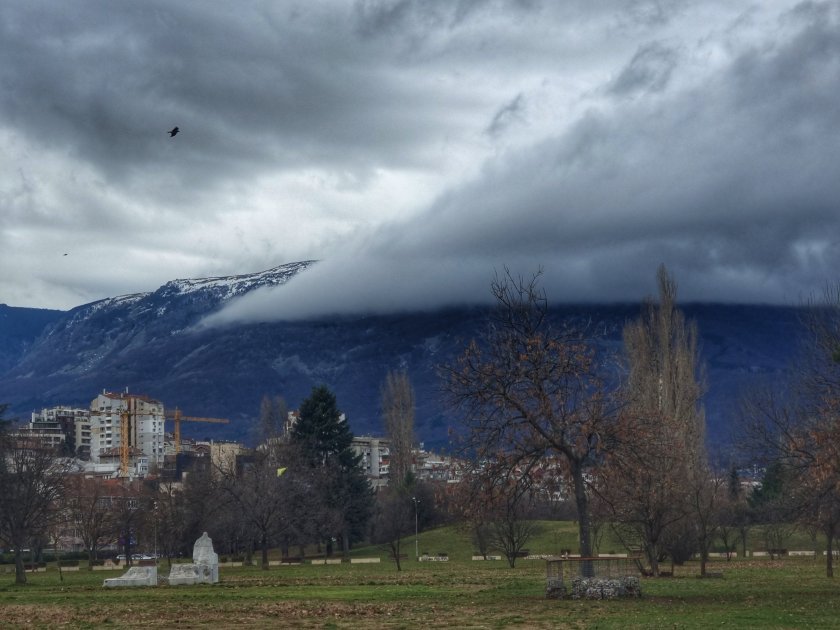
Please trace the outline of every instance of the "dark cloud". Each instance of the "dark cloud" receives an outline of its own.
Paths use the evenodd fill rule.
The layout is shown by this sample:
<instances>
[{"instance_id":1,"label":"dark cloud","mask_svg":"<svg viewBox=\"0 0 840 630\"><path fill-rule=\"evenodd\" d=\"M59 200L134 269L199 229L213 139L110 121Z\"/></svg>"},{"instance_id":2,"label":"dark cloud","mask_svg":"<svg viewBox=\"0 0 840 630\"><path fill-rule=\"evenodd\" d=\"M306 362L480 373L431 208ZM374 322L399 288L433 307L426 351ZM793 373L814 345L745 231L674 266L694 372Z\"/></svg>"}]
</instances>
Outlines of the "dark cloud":
<instances>
[{"instance_id":1,"label":"dark cloud","mask_svg":"<svg viewBox=\"0 0 840 630\"><path fill-rule=\"evenodd\" d=\"M541 265L554 300L635 300L649 292L656 266L665 261L680 280L683 296L704 299L791 301L825 281L837 266L838 121L840 11L836 3L775 0L748 6L722 1L632 0L548 2L504 0L375 0L284 3L251 0L233 5L199 2L107 3L81 0L65 6L42 0L13 0L0 5L0 213L0 302L65 307L114 294L153 289L172 277L245 273L301 258L323 261L284 288L240 302L223 319L421 308L485 299L494 270L507 266L526 275ZM71 249L74 254L56 262L49 254ZM166 132L177 124L182 132L172 139Z\"/></svg>"},{"instance_id":2,"label":"dark cloud","mask_svg":"<svg viewBox=\"0 0 840 630\"><path fill-rule=\"evenodd\" d=\"M641 47L613 83L610 88L610 92L617 95L636 95L641 92L660 92L665 88L677 63L678 57L677 51L658 42L654 42Z\"/></svg>"},{"instance_id":3,"label":"dark cloud","mask_svg":"<svg viewBox=\"0 0 840 630\"><path fill-rule=\"evenodd\" d=\"M519 93L515 98L501 108L494 116L490 124L487 128L487 133L493 136L503 132L507 126L522 118L522 111L524 107L523 93Z\"/></svg>"},{"instance_id":4,"label":"dark cloud","mask_svg":"<svg viewBox=\"0 0 840 630\"><path fill-rule=\"evenodd\" d=\"M559 301L636 300L649 292L657 264L664 261L680 280L684 298L699 300L794 302L832 276L840 260L840 217L835 210L840 191L835 165L840 162L839 110L829 95L840 93L840 24L837 11L798 11L794 22L784 15L780 29L755 47L746 46L716 70L653 99L615 100L585 114L566 132L488 162L479 177L442 195L421 216L380 229L363 242L339 252L288 286L236 304L219 318L263 318L268 303L275 317L309 316L316 313L390 310L400 305L412 308L486 299L492 271L506 265L526 274L542 266L549 295ZM677 72L675 54L657 45L639 50L611 86L610 92L661 92L668 87L661 74Z\"/></svg>"}]
</instances>

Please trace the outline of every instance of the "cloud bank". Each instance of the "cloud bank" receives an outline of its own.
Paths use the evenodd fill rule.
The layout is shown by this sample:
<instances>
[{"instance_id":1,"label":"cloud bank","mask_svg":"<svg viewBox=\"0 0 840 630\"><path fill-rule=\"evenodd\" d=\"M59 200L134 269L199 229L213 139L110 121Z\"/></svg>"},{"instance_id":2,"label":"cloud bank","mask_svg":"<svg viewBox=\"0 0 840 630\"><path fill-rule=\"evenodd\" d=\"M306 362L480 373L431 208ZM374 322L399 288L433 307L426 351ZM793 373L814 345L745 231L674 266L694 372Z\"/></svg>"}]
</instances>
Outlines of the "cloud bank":
<instances>
[{"instance_id":1,"label":"cloud bank","mask_svg":"<svg viewBox=\"0 0 840 630\"><path fill-rule=\"evenodd\" d=\"M0 303L65 308L110 295L153 289L171 278L247 273L290 261L316 258L322 261L283 287L246 296L215 317L216 322L391 312L487 301L493 273L506 267L526 276L543 267L545 288L553 302L638 300L653 289L655 269L664 262L678 279L683 300L792 303L834 278L838 266L840 129L840 7L834 2L706 2L635 0L557 3L534 0L371 0L304 3L245 2L232 6L193 2L104 5L90 0L61 9L46 0L18 0L0 6L0 141ZM183 132L171 140L165 132L176 124Z\"/></svg>"},{"instance_id":2,"label":"cloud bank","mask_svg":"<svg viewBox=\"0 0 840 630\"><path fill-rule=\"evenodd\" d=\"M840 114L835 95L840 93L840 32L837 5L805 4L777 15L751 39L758 18L745 15L694 43L658 41L642 44L621 69L590 95L591 105L559 133L488 159L476 176L445 191L416 216L384 226L337 249L320 264L285 287L244 298L221 313L215 321L307 317L330 312L363 313L487 301L493 272L506 266L525 276L544 267L544 285L553 301L637 301L652 291L656 266L664 262L679 280L683 300L793 303L831 278L840 261L840 182L834 165L840 163ZM502 120L509 111L523 109L519 95L492 120Z\"/></svg>"}]
</instances>

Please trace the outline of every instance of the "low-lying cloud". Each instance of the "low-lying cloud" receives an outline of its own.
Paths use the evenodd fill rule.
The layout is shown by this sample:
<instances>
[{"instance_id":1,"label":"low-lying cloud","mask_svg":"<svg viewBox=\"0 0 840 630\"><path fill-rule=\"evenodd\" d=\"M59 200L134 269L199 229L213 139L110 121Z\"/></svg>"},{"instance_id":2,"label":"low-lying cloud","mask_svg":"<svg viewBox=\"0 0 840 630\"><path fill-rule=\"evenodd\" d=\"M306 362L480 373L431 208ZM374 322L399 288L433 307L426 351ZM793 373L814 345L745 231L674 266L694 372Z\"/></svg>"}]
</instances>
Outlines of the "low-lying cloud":
<instances>
[{"instance_id":1,"label":"low-lying cloud","mask_svg":"<svg viewBox=\"0 0 840 630\"><path fill-rule=\"evenodd\" d=\"M449 189L411 219L392 222L348 242L287 285L243 298L215 317L213 321L260 320L432 308L467 302L487 302L493 273L506 267L526 276L542 268L549 299L558 302L639 300L652 291L656 267L664 262L679 281L683 300L793 303L831 278L840 263L840 214L837 210L840 188L835 166L840 162L840 113L835 96L840 93L840 10L836 5L808 4L778 16L775 29L756 44L741 44L738 28L679 54L659 44L643 46L586 112L563 132L487 160L477 177ZM719 56L712 69L703 66L703 55Z\"/></svg>"}]
</instances>

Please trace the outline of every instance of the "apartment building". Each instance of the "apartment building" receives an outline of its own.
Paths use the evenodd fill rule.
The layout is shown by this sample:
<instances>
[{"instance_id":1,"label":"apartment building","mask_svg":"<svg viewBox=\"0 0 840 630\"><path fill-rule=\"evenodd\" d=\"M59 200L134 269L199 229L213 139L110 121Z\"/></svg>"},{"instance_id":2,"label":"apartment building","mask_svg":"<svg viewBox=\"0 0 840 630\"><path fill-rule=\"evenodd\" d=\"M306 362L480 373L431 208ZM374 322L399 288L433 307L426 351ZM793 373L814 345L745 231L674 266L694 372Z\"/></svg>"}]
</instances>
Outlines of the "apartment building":
<instances>
[{"instance_id":1,"label":"apartment building","mask_svg":"<svg viewBox=\"0 0 840 630\"><path fill-rule=\"evenodd\" d=\"M132 460L138 456L148 460L143 466L163 464L164 454L164 426L165 416L163 403L143 395L108 392L104 392L91 401L90 412L91 429L90 436L90 453L91 461L98 463L113 456L114 452L122 447L125 439Z\"/></svg>"},{"instance_id":2,"label":"apartment building","mask_svg":"<svg viewBox=\"0 0 840 630\"><path fill-rule=\"evenodd\" d=\"M382 437L356 436L352 442L351 447L355 453L361 457L361 465L369 481L374 488L387 486L390 460L390 439Z\"/></svg>"},{"instance_id":3,"label":"apartment building","mask_svg":"<svg viewBox=\"0 0 840 630\"><path fill-rule=\"evenodd\" d=\"M19 429L17 433L21 437L34 439L69 456L88 457L90 449L91 431L89 410L82 408L76 408L65 406L56 406L49 408L45 408L38 412L32 412L29 424Z\"/></svg>"}]
</instances>

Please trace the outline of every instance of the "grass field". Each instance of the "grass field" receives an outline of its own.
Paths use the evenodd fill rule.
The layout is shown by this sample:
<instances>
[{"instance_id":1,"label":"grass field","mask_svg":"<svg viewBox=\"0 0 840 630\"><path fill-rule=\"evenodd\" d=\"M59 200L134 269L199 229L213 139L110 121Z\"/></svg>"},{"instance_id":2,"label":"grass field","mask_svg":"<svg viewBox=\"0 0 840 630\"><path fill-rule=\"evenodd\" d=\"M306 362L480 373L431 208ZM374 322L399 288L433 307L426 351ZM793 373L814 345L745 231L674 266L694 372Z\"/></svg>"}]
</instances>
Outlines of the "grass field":
<instances>
[{"instance_id":1,"label":"grass field","mask_svg":"<svg viewBox=\"0 0 840 630\"><path fill-rule=\"evenodd\" d=\"M0 574L0 627L131 627L180 628L203 627L386 628L701 628L716 626L739 628L793 628L840 627L840 581L825 579L822 559L745 560L715 562L709 569L722 572L724 577L700 580L694 563L680 568L675 577L642 580L642 600L606 601L560 601L544 599L545 562L521 559L513 570L502 562L477 562L470 560L471 549L457 533L447 529L420 534L420 551L446 551L452 559L446 563L419 563L413 559L414 537L404 544L410 558L399 573L379 549L358 549L354 555L380 555L381 564L308 565L273 567L267 572L254 567L222 568L219 585L118 589L103 589L102 580L120 572L65 572L61 582L54 566L45 573L29 574L29 585L16 587L13 575ZM560 532L544 534L531 549L539 553L553 553L546 545L561 545L566 528L574 535L573 524L561 524ZM163 562L160 573L166 575L168 570Z\"/></svg>"}]
</instances>

